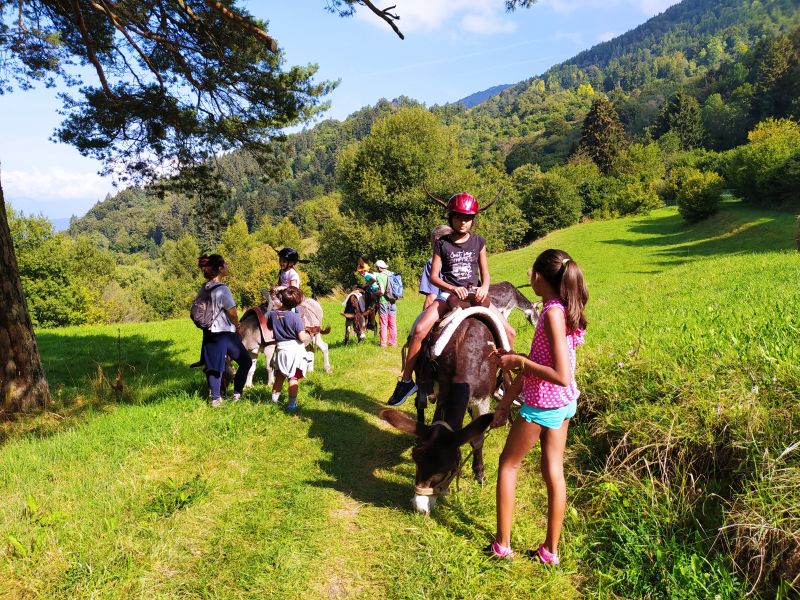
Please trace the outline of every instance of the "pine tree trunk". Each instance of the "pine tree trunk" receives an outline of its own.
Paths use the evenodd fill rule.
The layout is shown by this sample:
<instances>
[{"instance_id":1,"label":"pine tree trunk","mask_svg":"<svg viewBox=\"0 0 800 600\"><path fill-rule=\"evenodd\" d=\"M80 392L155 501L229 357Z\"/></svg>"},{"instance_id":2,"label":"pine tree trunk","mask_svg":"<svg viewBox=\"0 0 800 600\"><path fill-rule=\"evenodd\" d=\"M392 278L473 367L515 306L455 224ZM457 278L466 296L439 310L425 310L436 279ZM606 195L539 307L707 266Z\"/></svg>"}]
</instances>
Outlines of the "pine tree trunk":
<instances>
[{"instance_id":1,"label":"pine tree trunk","mask_svg":"<svg viewBox=\"0 0 800 600\"><path fill-rule=\"evenodd\" d=\"M2 186L0 186L0 416L4 416L46 406L50 399L49 391L21 284L3 197Z\"/></svg>"}]
</instances>

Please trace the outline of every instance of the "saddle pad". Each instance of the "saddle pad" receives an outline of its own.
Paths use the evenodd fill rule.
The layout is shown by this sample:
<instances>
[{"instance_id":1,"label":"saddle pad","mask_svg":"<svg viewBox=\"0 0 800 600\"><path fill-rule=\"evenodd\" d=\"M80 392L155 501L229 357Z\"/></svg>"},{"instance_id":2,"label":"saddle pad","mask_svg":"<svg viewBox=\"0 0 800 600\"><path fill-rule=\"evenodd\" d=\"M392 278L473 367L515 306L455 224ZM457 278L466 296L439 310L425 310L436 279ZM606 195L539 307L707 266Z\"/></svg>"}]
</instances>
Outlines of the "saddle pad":
<instances>
[{"instance_id":1,"label":"saddle pad","mask_svg":"<svg viewBox=\"0 0 800 600\"><path fill-rule=\"evenodd\" d=\"M323 313L321 305L315 300L311 298L306 298L297 309L302 319L307 332L311 328L318 328L322 325Z\"/></svg>"},{"instance_id":2,"label":"saddle pad","mask_svg":"<svg viewBox=\"0 0 800 600\"><path fill-rule=\"evenodd\" d=\"M441 332L431 348L431 357L436 358L440 355L449 341L452 335L458 327L465 319L473 316L481 318L493 331L495 338L500 341L500 344L507 352L512 350L509 343L504 326L500 319L491 309L480 306L470 308L454 310L443 319L437 329Z\"/></svg>"}]
</instances>

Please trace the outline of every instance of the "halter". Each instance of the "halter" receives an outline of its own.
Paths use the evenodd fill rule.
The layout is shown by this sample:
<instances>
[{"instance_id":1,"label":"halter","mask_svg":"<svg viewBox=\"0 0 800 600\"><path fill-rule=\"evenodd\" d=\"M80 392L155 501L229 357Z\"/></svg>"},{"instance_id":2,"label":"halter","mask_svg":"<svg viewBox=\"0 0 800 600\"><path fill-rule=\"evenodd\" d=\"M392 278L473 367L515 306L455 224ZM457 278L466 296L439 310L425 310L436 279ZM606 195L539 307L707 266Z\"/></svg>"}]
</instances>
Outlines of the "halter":
<instances>
[{"instance_id":1,"label":"halter","mask_svg":"<svg viewBox=\"0 0 800 600\"><path fill-rule=\"evenodd\" d=\"M438 484L432 487L415 485L415 494L421 496L439 496L443 491L447 489L454 478L457 478L456 491L459 491L459 484L461 471L466 463L474 453L474 447L472 447L464 459L459 462ZM438 425L444 426L448 431L453 432L452 428L446 421L439 420L432 423L431 427ZM488 429L483 435L484 442L488 434Z\"/></svg>"}]
</instances>

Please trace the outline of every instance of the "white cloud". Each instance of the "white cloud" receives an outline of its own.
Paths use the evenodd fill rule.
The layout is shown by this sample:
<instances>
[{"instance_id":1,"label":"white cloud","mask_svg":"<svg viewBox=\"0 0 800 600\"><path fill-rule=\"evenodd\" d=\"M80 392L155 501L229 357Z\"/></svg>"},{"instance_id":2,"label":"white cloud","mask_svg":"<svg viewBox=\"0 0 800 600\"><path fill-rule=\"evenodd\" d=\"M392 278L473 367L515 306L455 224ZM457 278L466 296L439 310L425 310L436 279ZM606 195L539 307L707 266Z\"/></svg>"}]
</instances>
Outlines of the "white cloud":
<instances>
[{"instance_id":1,"label":"white cloud","mask_svg":"<svg viewBox=\"0 0 800 600\"><path fill-rule=\"evenodd\" d=\"M113 188L110 181L101 177L95 173L69 171L59 168L31 171L2 171L2 183L5 194L11 197L35 198L42 201L81 200L88 198L100 200Z\"/></svg>"},{"instance_id":2,"label":"white cloud","mask_svg":"<svg viewBox=\"0 0 800 600\"><path fill-rule=\"evenodd\" d=\"M667 8L678 3L679 0L540 0L541 5L549 6L554 12L565 14L570 14L578 10L593 9L600 9L611 6L624 6L637 9L646 16L651 17L662 12Z\"/></svg>"},{"instance_id":3,"label":"white cloud","mask_svg":"<svg viewBox=\"0 0 800 600\"><path fill-rule=\"evenodd\" d=\"M476 34L489 35L513 31L517 24L505 13L503 3L498 0L403 0L393 12L399 15L398 27L405 33L420 31L434 31L445 27L452 22L457 23L456 27L462 31ZM385 23L370 11L362 7L357 10L358 17L385 28Z\"/></svg>"},{"instance_id":4,"label":"white cloud","mask_svg":"<svg viewBox=\"0 0 800 600\"><path fill-rule=\"evenodd\" d=\"M471 13L464 16L461 20L462 29L467 32L483 35L492 35L502 33L510 33L516 29L516 24L508 19L499 18L498 16L489 14L485 15L480 15Z\"/></svg>"},{"instance_id":5,"label":"white cloud","mask_svg":"<svg viewBox=\"0 0 800 600\"><path fill-rule=\"evenodd\" d=\"M607 31L609 32L604 32L596 36L597 41L604 42L611 40L619 35L617 32Z\"/></svg>"}]
</instances>

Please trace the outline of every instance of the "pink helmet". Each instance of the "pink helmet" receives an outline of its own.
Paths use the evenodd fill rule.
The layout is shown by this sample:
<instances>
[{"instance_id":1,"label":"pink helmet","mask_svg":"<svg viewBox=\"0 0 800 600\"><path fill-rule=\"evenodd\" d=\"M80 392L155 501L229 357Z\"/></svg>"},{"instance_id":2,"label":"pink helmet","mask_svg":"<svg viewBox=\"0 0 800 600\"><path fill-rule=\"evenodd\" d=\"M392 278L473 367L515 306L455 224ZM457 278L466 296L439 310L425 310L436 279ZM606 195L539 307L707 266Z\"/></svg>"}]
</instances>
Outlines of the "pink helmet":
<instances>
[{"instance_id":1,"label":"pink helmet","mask_svg":"<svg viewBox=\"0 0 800 600\"><path fill-rule=\"evenodd\" d=\"M465 192L461 192L451 196L448 202L447 207L449 213L458 213L468 215L476 215L479 211L478 201L471 195Z\"/></svg>"}]
</instances>

